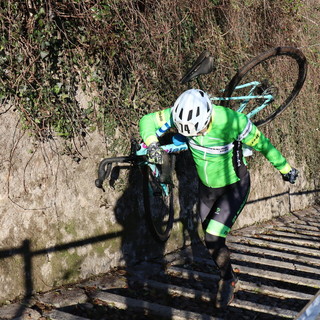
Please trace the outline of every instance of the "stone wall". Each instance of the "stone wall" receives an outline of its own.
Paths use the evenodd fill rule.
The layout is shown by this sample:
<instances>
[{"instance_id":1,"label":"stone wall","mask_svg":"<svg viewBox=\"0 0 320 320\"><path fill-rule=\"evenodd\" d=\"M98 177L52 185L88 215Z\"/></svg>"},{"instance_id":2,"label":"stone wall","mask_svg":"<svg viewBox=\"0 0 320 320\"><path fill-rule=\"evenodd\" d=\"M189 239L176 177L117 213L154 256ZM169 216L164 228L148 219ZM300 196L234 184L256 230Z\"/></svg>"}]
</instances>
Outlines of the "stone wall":
<instances>
[{"instance_id":1,"label":"stone wall","mask_svg":"<svg viewBox=\"0 0 320 320\"><path fill-rule=\"evenodd\" d=\"M166 245L160 245L153 240L146 227L143 211L141 192L141 177L138 170L125 168L121 171L114 188L105 183L105 192L95 187L94 182L99 161L109 155L102 138L97 131L86 137L85 143L75 142L82 157L69 154L65 144L58 137L41 143L21 129L17 114L12 107L7 113L1 115L0 138L2 160L0 168L0 220L1 224L0 241L0 302L37 291L47 291L58 285L76 281L107 271L120 264L126 264L156 256L160 256L198 238L196 230L199 226L196 215L196 199L197 179L193 169L184 170L185 166L190 166L190 157L186 154L180 157L177 175L179 188L176 188L176 220L172 236ZM312 205L315 201L317 194L314 182L301 179L293 186L283 182L278 172L266 161L262 168L252 173L252 192L247 206L236 224L236 228L269 219ZM300 169L303 173L303 164Z\"/></svg>"}]
</instances>

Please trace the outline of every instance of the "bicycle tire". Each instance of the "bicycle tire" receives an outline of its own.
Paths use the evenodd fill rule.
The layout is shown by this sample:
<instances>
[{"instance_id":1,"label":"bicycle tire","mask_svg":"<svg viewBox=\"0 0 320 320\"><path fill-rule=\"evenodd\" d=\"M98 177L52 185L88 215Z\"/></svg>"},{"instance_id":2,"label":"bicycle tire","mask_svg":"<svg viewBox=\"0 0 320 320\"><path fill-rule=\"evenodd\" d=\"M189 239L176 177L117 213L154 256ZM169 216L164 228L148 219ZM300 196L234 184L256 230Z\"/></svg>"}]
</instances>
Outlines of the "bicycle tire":
<instances>
[{"instance_id":1,"label":"bicycle tire","mask_svg":"<svg viewBox=\"0 0 320 320\"><path fill-rule=\"evenodd\" d=\"M291 47L277 47L263 53L250 61L240 68L228 84L224 92L224 97L232 97L237 86L243 81L245 77L253 71L253 75L256 71L256 76L260 76L257 71L259 66L260 69L266 71L268 66L270 67L269 73L277 64L285 69L284 64L288 62L287 73L296 72L296 77L290 83L290 88L276 99L272 104L273 106L268 111L269 105L267 106L259 120L251 119L256 126L261 126L267 124L281 114L291 103L297 96L304 84L307 73L307 61L302 51L297 48ZM284 70L281 74L279 69L279 74L275 75L279 78L280 90L285 91L286 82L281 79L283 77L289 77ZM221 105L227 107L236 108L231 106L231 100L221 101ZM262 82L265 79L255 79ZM275 59L279 60L279 62L275 64Z\"/></svg>"},{"instance_id":2,"label":"bicycle tire","mask_svg":"<svg viewBox=\"0 0 320 320\"><path fill-rule=\"evenodd\" d=\"M168 195L165 195L160 185L160 181L153 175L149 166L145 165L143 168L143 193L144 205L146 220L150 228L152 234L157 241L163 242L167 241L170 235L172 229L174 217L174 202L173 187L172 183L167 183L166 185L168 189ZM171 154L169 158L170 158L170 166L173 171L175 160L175 155Z\"/></svg>"}]
</instances>

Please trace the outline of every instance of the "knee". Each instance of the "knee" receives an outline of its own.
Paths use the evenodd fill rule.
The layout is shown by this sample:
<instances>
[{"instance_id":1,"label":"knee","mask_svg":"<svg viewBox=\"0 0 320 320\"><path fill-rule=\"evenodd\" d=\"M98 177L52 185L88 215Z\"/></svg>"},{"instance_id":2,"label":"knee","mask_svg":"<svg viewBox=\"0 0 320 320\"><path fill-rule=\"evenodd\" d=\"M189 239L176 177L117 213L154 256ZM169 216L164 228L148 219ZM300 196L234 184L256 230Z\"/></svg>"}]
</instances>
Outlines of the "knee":
<instances>
[{"instance_id":1,"label":"knee","mask_svg":"<svg viewBox=\"0 0 320 320\"><path fill-rule=\"evenodd\" d=\"M222 237L214 236L206 232L205 236L205 240L206 246L209 252L213 259L219 267L224 264L227 260L228 262L230 258L230 253L228 248L226 245L225 241L226 239Z\"/></svg>"},{"instance_id":2,"label":"knee","mask_svg":"<svg viewBox=\"0 0 320 320\"><path fill-rule=\"evenodd\" d=\"M211 251L217 251L223 247L225 247L225 238L217 236L210 234L207 232L205 232L205 241L207 248Z\"/></svg>"}]
</instances>

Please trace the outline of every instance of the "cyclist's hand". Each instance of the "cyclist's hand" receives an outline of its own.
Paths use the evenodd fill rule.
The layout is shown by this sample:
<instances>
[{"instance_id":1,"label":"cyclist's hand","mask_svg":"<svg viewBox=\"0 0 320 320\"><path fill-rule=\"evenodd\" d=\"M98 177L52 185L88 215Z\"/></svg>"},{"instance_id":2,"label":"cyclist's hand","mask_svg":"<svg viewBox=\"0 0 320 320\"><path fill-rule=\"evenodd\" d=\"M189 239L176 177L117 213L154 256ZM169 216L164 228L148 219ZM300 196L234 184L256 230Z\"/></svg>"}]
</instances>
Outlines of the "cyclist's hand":
<instances>
[{"instance_id":1,"label":"cyclist's hand","mask_svg":"<svg viewBox=\"0 0 320 320\"><path fill-rule=\"evenodd\" d=\"M149 162L151 162L157 164L161 164L163 163L162 148L161 150L160 145L158 142L154 142L149 145L147 152Z\"/></svg>"},{"instance_id":2,"label":"cyclist's hand","mask_svg":"<svg viewBox=\"0 0 320 320\"><path fill-rule=\"evenodd\" d=\"M288 181L292 184L294 184L296 180L297 176L298 178L299 171L296 169L292 168L287 174L282 174L282 175L284 181Z\"/></svg>"}]
</instances>

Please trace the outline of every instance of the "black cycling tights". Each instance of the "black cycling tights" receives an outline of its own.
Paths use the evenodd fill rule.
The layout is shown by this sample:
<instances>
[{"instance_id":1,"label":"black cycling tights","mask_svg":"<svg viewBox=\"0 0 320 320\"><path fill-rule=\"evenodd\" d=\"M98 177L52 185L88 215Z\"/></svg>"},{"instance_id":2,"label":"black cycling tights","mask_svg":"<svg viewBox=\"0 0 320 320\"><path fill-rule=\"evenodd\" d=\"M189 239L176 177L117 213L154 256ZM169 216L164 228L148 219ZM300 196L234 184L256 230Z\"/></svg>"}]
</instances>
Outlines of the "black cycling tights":
<instances>
[{"instance_id":1,"label":"black cycling tights","mask_svg":"<svg viewBox=\"0 0 320 320\"><path fill-rule=\"evenodd\" d=\"M242 210L249 194L250 186L250 175L247 173L242 176L241 180L236 183L220 188L209 188L200 183L199 193L200 203L200 215L205 236L206 245L213 259L220 270L222 279L229 280L233 275L230 260L230 253L226 245L226 237Z\"/></svg>"},{"instance_id":2,"label":"black cycling tights","mask_svg":"<svg viewBox=\"0 0 320 320\"><path fill-rule=\"evenodd\" d=\"M230 260L230 252L225 243L225 238L220 237L216 236L206 233L205 236L205 240L207 248L214 261L219 269L221 278L227 280L231 279L233 276L232 268Z\"/></svg>"}]
</instances>

